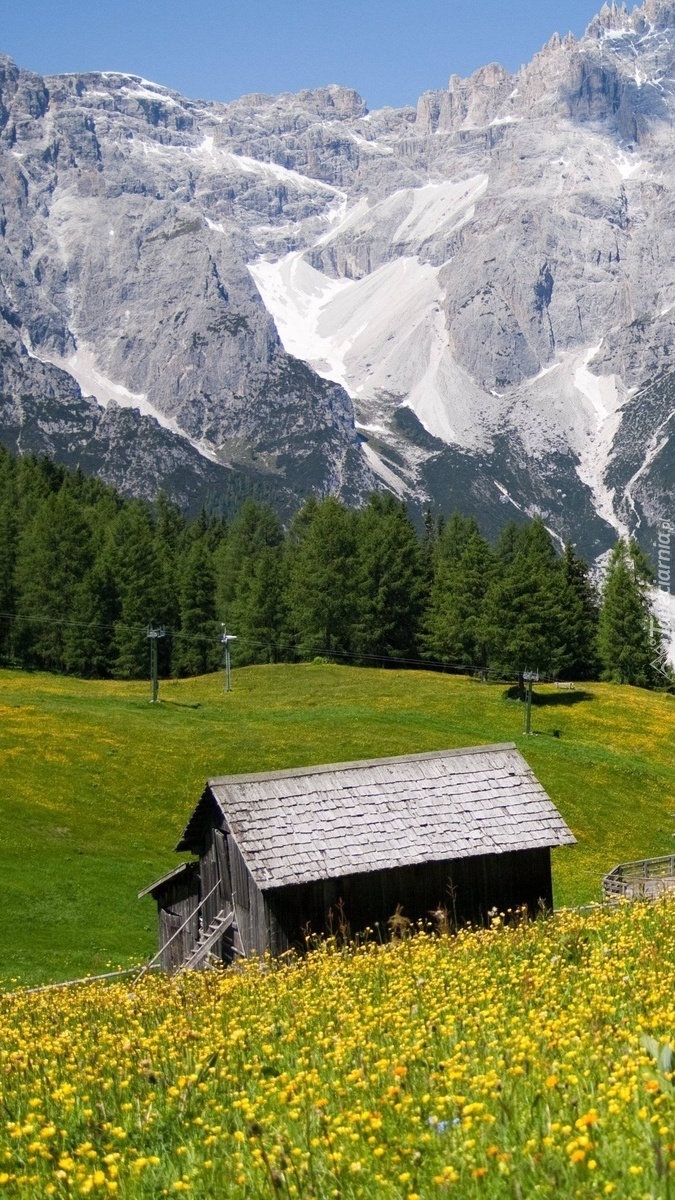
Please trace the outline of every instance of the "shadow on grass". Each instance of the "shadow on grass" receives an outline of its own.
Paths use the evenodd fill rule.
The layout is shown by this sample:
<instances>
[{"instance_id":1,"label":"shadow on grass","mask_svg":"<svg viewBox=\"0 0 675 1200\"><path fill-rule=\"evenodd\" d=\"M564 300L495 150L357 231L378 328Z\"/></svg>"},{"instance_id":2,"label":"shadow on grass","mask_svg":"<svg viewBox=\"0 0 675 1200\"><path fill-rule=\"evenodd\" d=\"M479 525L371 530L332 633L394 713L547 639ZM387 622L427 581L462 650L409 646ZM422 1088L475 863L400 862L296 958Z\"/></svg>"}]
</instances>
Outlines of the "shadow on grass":
<instances>
[{"instance_id":1,"label":"shadow on grass","mask_svg":"<svg viewBox=\"0 0 675 1200\"><path fill-rule=\"evenodd\" d=\"M569 707L579 703L593 699L593 693L582 689L549 693L539 693L533 689L532 700L533 707ZM503 694L503 699L514 700L521 699L518 687L514 685L506 690Z\"/></svg>"}]
</instances>

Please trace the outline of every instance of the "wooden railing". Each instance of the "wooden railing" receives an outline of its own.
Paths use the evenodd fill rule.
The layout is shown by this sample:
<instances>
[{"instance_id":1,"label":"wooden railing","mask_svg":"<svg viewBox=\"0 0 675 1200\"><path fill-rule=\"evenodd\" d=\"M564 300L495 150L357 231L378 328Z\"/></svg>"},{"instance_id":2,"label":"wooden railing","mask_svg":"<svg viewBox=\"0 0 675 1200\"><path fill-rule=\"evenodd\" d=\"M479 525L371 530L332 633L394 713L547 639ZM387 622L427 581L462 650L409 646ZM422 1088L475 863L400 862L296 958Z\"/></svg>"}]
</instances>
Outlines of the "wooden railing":
<instances>
[{"instance_id":1,"label":"wooden railing","mask_svg":"<svg viewBox=\"0 0 675 1200\"><path fill-rule=\"evenodd\" d=\"M605 876L602 882L603 898L607 900L623 898L632 899L644 898L653 899L666 892L675 889L675 855L671 855L620 864Z\"/></svg>"}]
</instances>

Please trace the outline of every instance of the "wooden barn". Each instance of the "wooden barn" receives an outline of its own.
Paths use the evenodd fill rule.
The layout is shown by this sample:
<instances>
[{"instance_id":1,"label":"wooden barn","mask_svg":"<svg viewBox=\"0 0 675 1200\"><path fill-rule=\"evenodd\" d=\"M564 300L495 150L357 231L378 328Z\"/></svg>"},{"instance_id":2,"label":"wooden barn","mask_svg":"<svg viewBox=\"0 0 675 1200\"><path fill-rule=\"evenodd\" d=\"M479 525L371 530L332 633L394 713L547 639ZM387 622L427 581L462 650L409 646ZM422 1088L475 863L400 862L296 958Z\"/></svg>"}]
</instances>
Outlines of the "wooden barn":
<instances>
[{"instance_id":1,"label":"wooden barn","mask_svg":"<svg viewBox=\"0 0 675 1200\"><path fill-rule=\"evenodd\" d=\"M398 905L409 919L425 919L441 905L455 912L459 921L482 921L490 909L552 907L550 848L572 843L575 839L515 746L510 743L373 760L210 779L176 849L197 855L139 893L153 896L158 905L163 967L170 971L201 966L213 955L229 963L237 955L279 954L303 943L307 932L329 933L339 911L354 933L379 924L384 935Z\"/></svg>"}]
</instances>

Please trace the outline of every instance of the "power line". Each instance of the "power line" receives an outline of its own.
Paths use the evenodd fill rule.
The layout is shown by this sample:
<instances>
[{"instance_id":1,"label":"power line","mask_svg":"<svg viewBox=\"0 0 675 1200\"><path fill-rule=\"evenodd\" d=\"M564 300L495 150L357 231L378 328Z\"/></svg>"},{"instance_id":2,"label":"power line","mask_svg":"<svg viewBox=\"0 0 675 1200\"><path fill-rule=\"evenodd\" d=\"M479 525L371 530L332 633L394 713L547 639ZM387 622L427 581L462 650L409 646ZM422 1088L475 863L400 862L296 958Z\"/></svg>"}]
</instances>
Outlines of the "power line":
<instances>
[{"instance_id":1,"label":"power line","mask_svg":"<svg viewBox=\"0 0 675 1200\"><path fill-rule=\"evenodd\" d=\"M402 666L417 667L431 670L481 674L490 677L496 682L511 682L517 675L506 677L495 669L482 664L418 658L410 656L377 655L369 652L340 650L331 647L304 645L300 646L296 643L279 642L272 639L258 639L245 635L237 635L239 643L253 648L272 649L280 653L286 652L303 658L324 656L360 662L385 663L392 667ZM105 624L72 621L66 618L55 618L37 614L15 614L0 612L0 619L16 622L24 621L76 627L82 629L118 631L136 631L139 635L148 636L148 626L118 622ZM163 634L170 638L196 644L213 644L222 640L215 629L214 621L214 634L188 634L162 625ZM542 681L549 677L541 676Z\"/></svg>"}]
</instances>

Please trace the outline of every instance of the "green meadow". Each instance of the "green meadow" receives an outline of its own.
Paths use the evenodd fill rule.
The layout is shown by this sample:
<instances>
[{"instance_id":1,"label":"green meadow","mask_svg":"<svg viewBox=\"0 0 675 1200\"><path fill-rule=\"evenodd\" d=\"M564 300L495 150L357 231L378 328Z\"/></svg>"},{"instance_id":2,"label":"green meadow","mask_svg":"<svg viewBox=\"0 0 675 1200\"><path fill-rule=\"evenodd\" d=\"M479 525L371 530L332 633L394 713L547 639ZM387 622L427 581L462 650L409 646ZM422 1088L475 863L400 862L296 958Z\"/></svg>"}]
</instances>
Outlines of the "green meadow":
<instances>
[{"instance_id":1,"label":"green meadow","mask_svg":"<svg viewBox=\"0 0 675 1200\"><path fill-rule=\"evenodd\" d=\"M161 683L160 704L150 705L146 683L104 682L14 671L0 671L0 870L3 919L0 925L0 977L6 985L74 977L144 960L157 945L153 901L137 901L137 890L180 861L172 850L207 776L407 753L490 742L515 741L575 833L579 844L553 853L556 905L576 905L599 899L601 876L619 861L675 852L675 697L596 682L565 692L538 686L531 737L523 735L523 707L503 684L484 684L462 677L423 672L305 664L249 667L235 671L233 693L224 694L221 674Z\"/></svg>"}]
</instances>

